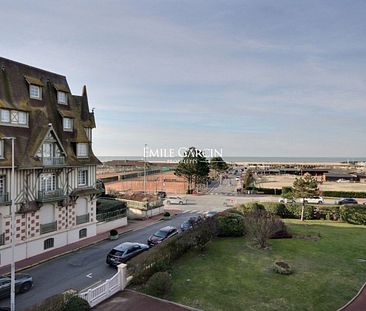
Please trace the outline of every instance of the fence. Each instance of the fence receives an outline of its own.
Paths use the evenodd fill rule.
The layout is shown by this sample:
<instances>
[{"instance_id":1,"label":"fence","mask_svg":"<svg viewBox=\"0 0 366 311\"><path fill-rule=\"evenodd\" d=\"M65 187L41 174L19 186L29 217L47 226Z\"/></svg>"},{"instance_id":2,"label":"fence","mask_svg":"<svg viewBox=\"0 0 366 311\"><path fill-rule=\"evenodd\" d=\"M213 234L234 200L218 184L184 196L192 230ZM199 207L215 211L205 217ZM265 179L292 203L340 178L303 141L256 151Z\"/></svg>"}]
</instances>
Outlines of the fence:
<instances>
[{"instance_id":1,"label":"fence","mask_svg":"<svg viewBox=\"0 0 366 311\"><path fill-rule=\"evenodd\" d=\"M126 208L118 210L97 214L96 219L100 222L104 221L108 222L114 220L125 217L127 217L127 210Z\"/></svg>"},{"instance_id":2,"label":"fence","mask_svg":"<svg viewBox=\"0 0 366 311\"><path fill-rule=\"evenodd\" d=\"M121 264L117 266L118 272L112 277L101 284L93 288L91 288L84 292L80 292L78 296L88 301L91 307L93 307L107 299L119 291L124 290L131 278L127 278L127 264Z\"/></svg>"}]
</instances>

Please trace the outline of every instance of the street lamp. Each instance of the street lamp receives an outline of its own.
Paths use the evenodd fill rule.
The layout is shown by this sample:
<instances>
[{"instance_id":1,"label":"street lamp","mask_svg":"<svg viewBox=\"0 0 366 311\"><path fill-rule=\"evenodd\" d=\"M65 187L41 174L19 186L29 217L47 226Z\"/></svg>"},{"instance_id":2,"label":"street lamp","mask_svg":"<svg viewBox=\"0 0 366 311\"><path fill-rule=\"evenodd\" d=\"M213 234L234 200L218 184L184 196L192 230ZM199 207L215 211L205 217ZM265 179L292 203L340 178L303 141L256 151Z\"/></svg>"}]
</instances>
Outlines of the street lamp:
<instances>
[{"instance_id":1,"label":"street lamp","mask_svg":"<svg viewBox=\"0 0 366 311\"><path fill-rule=\"evenodd\" d=\"M11 311L15 311L15 248L16 230L15 225L16 227L15 214L15 201L14 203L15 195L15 175L14 152L14 145L15 137L3 137L4 140L11 140L12 152L11 151L12 160L11 183L11 191L10 195L11 199L11 255L12 253L11 262L11 296L10 305Z\"/></svg>"}]
</instances>

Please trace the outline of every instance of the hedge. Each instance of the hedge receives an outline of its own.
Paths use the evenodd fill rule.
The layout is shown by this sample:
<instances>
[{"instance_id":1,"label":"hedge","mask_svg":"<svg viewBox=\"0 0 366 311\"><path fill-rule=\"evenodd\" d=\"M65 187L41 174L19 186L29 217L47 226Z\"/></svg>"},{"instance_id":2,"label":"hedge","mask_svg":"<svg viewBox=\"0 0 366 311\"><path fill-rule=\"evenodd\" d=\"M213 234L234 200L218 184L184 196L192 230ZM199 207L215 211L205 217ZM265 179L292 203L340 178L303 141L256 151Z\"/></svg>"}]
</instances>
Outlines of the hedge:
<instances>
[{"instance_id":1,"label":"hedge","mask_svg":"<svg viewBox=\"0 0 366 311\"><path fill-rule=\"evenodd\" d=\"M127 206L126 202L124 202L111 198L106 198L102 197L104 198L98 198L97 201L97 206L96 211L97 209L97 214L105 213L109 212L113 212L119 210L127 210Z\"/></svg>"},{"instance_id":2,"label":"hedge","mask_svg":"<svg viewBox=\"0 0 366 311\"><path fill-rule=\"evenodd\" d=\"M218 236L227 237L234 237L243 236L244 234L244 217L238 213L230 212L226 212L217 216L217 232Z\"/></svg>"},{"instance_id":3,"label":"hedge","mask_svg":"<svg viewBox=\"0 0 366 311\"><path fill-rule=\"evenodd\" d=\"M339 210L341 220L347 222L351 224L364 225L366 225L366 206L364 205L346 205L340 207Z\"/></svg>"},{"instance_id":4,"label":"hedge","mask_svg":"<svg viewBox=\"0 0 366 311\"><path fill-rule=\"evenodd\" d=\"M366 192L361 192L343 191L322 191L322 196L328 197L332 197L351 198L366 198ZM268 188L257 188L256 190L265 194L277 195L281 195L282 193L282 189Z\"/></svg>"}]
</instances>

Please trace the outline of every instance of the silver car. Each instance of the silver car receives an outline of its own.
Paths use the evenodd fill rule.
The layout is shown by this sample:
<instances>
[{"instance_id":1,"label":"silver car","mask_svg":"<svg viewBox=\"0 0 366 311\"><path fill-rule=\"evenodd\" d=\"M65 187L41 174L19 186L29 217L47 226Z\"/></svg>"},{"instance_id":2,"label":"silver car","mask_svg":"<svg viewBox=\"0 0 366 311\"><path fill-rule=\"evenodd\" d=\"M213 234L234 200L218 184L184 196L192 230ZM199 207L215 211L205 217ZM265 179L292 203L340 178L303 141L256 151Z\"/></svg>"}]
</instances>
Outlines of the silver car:
<instances>
[{"instance_id":1,"label":"silver car","mask_svg":"<svg viewBox=\"0 0 366 311\"><path fill-rule=\"evenodd\" d=\"M186 199L179 197L169 197L164 200L164 204L170 205L171 204L178 204L180 205L187 204L187 199Z\"/></svg>"}]
</instances>

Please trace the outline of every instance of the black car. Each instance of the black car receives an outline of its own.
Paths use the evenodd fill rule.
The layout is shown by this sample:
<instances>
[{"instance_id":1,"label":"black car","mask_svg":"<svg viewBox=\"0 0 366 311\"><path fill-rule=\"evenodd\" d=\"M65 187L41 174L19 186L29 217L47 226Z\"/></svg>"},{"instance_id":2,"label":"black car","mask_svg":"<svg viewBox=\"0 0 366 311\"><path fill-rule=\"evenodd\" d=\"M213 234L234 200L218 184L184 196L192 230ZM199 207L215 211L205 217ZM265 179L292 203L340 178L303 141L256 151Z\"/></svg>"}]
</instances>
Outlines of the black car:
<instances>
[{"instance_id":1,"label":"black car","mask_svg":"<svg viewBox=\"0 0 366 311\"><path fill-rule=\"evenodd\" d=\"M344 198L340 200L336 203L340 205L353 204L358 204L357 200L356 200L352 198Z\"/></svg>"},{"instance_id":2,"label":"black car","mask_svg":"<svg viewBox=\"0 0 366 311\"><path fill-rule=\"evenodd\" d=\"M137 243L126 242L121 244L120 244L112 249L107 256L106 261L106 263L110 265L115 267L121 263L125 263L126 262L130 259L145 251L149 249L149 246L145 244Z\"/></svg>"},{"instance_id":3,"label":"black car","mask_svg":"<svg viewBox=\"0 0 366 311\"><path fill-rule=\"evenodd\" d=\"M159 191L155 194L159 197L162 198L166 198L167 194L165 191Z\"/></svg>"},{"instance_id":4,"label":"black car","mask_svg":"<svg viewBox=\"0 0 366 311\"><path fill-rule=\"evenodd\" d=\"M202 217L200 216L192 216L181 224L180 229L181 227L181 231L184 231L189 229L192 228L193 225L201 221L202 219Z\"/></svg>"},{"instance_id":5,"label":"black car","mask_svg":"<svg viewBox=\"0 0 366 311\"><path fill-rule=\"evenodd\" d=\"M171 226L167 226L162 228L149 237L147 242L149 246L151 246L156 245L169 238L177 234L178 234L178 229L175 227Z\"/></svg>"},{"instance_id":6,"label":"black car","mask_svg":"<svg viewBox=\"0 0 366 311\"><path fill-rule=\"evenodd\" d=\"M15 292L18 293L22 293L27 291L31 289L33 285L33 280L31 276L26 274L16 274L15 277ZM5 298L10 296L11 285L11 281L10 277L6 276L0 276L0 299Z\"/></svg>"}]
</instances>

